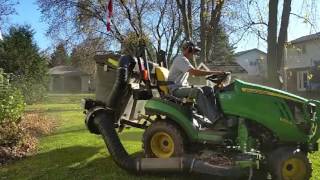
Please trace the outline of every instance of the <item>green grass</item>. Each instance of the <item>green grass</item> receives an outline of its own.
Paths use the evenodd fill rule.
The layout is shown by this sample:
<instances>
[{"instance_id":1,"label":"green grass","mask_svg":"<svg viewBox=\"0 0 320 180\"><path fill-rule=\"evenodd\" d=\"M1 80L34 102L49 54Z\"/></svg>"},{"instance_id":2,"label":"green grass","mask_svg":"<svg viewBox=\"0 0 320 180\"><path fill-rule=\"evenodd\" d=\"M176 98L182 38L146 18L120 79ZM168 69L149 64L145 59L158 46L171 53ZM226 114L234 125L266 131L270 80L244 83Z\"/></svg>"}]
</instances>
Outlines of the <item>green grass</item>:
<instances>
[{"instance_id":1,"label":"green grass","mask_svg":"<svg viewBox=\"0 0 320 180\"><path fill-rule=\"evenodd\" d=\"M58 126L54 133L40 139L39 149L36 155L17 161L6 166L0 167L0 179L93 179L120 180L124 179L143 180L151 180L196 179L202 179L198 177L185 175L175 176L170 175L166 176L162 175L154 176L138 176L129 174L115 165L108 153L101 137L89 133L86 129L84 123L84 116L80 107L80 99L86 97L94 97L89 94L52 94L47 97L46 103L44 103L28 106L26 111L32 111L45 110L47 114L55 118ZM133 153L141 150L141 130L132 129L121 134L121 138L129 152ZM314 174L315 180L320 176L320 153L316 153L310 156L313 163Z\"/></svg>"},{"instance_id":2,"label":"green grass","mask_svg":"<svg viewBox=\"0 0 320 180\"><path fill-rule=\"evenodd\" d=\"M41 138L38 151L36 155L15 162L0 168L0 179L106 179L110 180L117 179L151 180L170 179L186 179L186 177L180 176L171 176L167 177L159 176L154 177L150 176L145 176L141 177L134 175L128 173L116 166L107 152L105 145L101 137L96 135L90 134L85 127L84 122L84 116L80 107L80 99L86 97L94 97L89 94L80 94L75 95L69 94L52 94L47 97L47 102L29 106L26 111L34 111L45 110L47 114L55 118L58 126L54 133ZM141 150L141 131L135 129L131 129L121 134L121 138L129 152L133 153Z\"/></svg>"}]
</instances>

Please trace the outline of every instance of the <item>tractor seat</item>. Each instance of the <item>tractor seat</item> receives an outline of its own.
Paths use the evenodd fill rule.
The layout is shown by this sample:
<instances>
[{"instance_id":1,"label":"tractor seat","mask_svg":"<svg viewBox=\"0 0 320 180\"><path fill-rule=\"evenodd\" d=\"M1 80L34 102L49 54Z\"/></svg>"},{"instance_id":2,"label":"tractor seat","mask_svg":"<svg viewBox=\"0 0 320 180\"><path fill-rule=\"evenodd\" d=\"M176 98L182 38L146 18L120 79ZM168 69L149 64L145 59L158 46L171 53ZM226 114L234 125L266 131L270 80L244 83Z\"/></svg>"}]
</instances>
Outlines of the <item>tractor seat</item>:
<instances>
[{"instance_id":1,"label":"tractor seat","mask_svg":"<svg viewBox=\"0 0 320 180\"><path fill-rule=\"evenodd\" d=\"M169 89L168 85L169 85L168 81L169 71L167 68L161 67L156 67L155 70L156 77L157 83L158 88L160 92L164 95L168 95L169 93Z\"/></svg>"}]
</instances>

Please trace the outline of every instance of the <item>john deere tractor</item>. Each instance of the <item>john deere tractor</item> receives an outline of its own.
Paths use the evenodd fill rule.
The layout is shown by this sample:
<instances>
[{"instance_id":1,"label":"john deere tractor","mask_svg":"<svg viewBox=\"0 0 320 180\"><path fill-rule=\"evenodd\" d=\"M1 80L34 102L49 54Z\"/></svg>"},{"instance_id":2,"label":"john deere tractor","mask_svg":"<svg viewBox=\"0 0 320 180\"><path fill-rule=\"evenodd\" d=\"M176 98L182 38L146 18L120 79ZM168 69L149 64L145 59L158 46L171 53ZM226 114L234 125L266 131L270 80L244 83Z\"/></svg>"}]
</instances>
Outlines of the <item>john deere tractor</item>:
<instances>
[{"instance_id":1,"label":"john deere tractor","mask_svg":"<svg viewBox=\"0 0 320 180\"><path fill-rule=\"evenodd\" d=\"M86 115L85 123L91 133L101 134L114 161L122 168L134 173L155 173L180 172L228 177L234 179L245 177L250 178L260 175L258 179L295 180L305 180L310 179L312 172L312 167L307 154L318 150L318 140L320 136L320 101L306 99L289 93L268 87L237 80L230 83L230 74L206 77L213 83L215 91L214 100L223 117L214 123L208 122L198 111L193 99L186 98L177 98L169 94L167 81L168 69L148 62L144 55L136 57L122 56L116 66L117 72L115 83L107 101L103 102L98 100L86 99L83 103ZM128 155L117 134L130 127L143 129L143 157L135 157Z\"/></svg>"}]
</instances>

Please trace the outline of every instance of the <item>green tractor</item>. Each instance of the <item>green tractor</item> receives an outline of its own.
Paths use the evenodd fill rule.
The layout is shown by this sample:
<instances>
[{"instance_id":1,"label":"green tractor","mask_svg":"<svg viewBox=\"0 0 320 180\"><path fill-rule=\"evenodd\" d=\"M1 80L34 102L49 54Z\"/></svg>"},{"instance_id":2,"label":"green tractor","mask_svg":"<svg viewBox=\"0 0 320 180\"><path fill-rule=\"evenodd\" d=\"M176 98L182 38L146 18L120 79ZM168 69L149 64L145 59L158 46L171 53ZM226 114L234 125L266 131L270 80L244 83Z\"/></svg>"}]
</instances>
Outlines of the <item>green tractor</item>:
<instances>
[{"instance_id":1,"label":"green tractor","mask_svg":"<svg viewBox=\"0 0 320 180\"><path fill-rule=\"evenodd\" d=\"M303 98L286 92L271 88L238 80L229 83L230 75L211 76L206 78L214 84L216 104L223 117L214 123L207 122L197 111L197 107L193 100L186 97L182 99L174 97L168 93L168 89L166 81L169 71L163 67L152 66L143 58L133 58L129 56L122 56L119 61L116 80L106 103L100 101L87 99L83 103L86 115L85 123L91 133L101 134L114 161L122 168L134 173L183 172L227 177L234 179L245 177L251 179L255 176L260 176L259 179L294 180L305 180L310 179L312 172L312 167L307 155L318 150L318 140L320 136L320 102ZM125 130L127 126L144 129L143 138L143 157L135 157L128 155L119 138L118 133Z\"/></svg>"}]
</instances>

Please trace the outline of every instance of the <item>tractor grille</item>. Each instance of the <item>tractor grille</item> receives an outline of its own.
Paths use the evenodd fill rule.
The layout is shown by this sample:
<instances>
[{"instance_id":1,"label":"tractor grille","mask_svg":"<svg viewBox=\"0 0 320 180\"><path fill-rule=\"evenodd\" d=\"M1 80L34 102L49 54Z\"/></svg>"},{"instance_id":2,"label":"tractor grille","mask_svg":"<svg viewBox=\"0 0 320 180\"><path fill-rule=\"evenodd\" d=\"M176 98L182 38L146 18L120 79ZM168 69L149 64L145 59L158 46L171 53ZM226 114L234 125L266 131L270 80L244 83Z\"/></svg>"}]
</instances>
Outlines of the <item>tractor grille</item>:
<instances>
[{"instance_id":1,"label":"tractor grille","mask_svg":"<svg viewBox=\"0 0 320 180\"><path fill-rule=\"evenodd\" d=\"M302 103L291 101L287 101L287 104L293 116L296 126L305 133L310 133L311 128L311 124L309 120L307 119L313 119L315 111L315 107L312 106L312 104L308 104L306 107L306 109L304 109L304 104Z\"/></svg>"}]
</instances>

